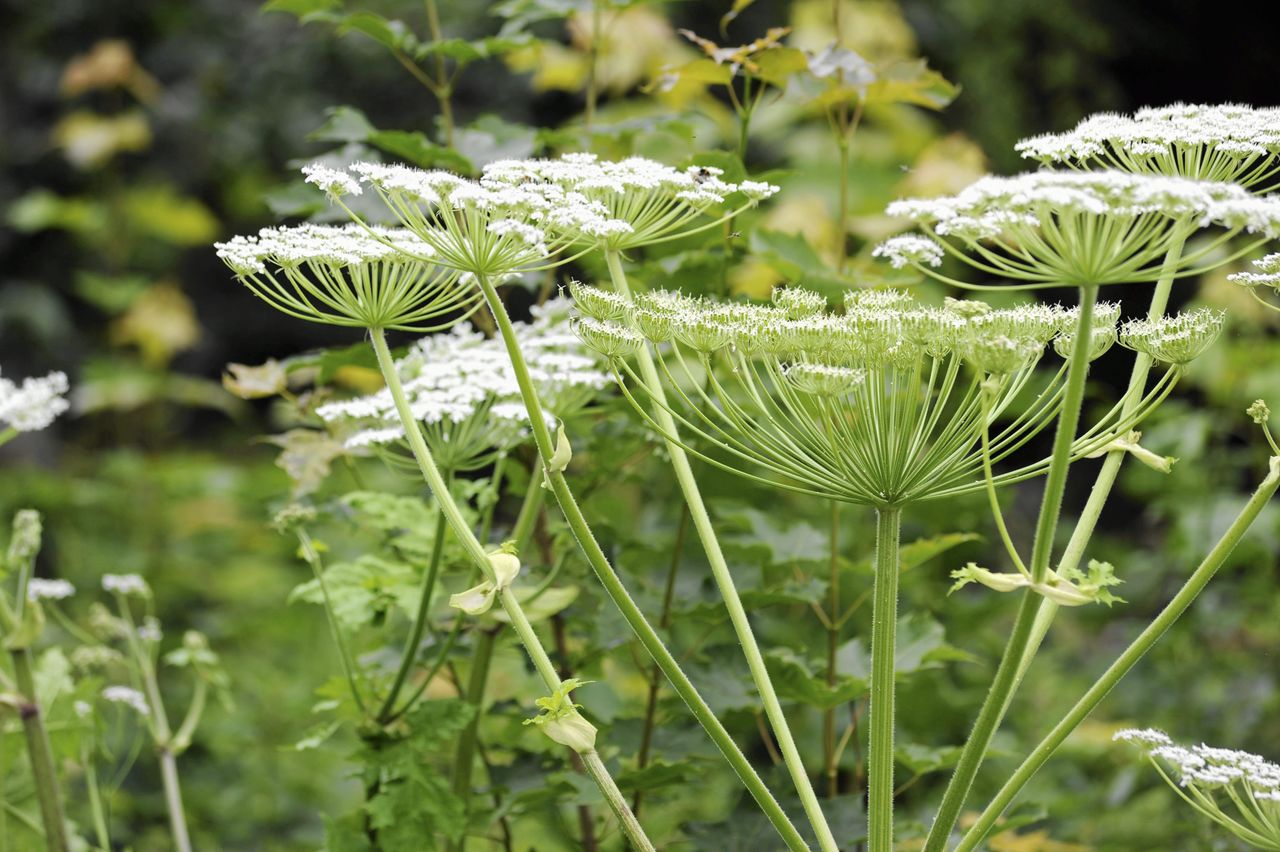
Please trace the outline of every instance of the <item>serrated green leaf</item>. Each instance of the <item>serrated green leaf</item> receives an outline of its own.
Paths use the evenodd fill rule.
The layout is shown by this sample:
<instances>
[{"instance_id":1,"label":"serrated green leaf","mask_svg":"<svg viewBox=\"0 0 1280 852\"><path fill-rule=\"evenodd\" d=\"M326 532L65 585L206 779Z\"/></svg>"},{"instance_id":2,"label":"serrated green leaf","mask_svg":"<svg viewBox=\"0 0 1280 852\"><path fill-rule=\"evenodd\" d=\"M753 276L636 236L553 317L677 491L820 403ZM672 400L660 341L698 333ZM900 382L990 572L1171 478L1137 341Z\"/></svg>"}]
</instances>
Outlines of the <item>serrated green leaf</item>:
<instances>
[{"instance_id":1,"label":"serrated green leaf","mask_svg":"<svg viewBox=\"0 0 1280 852\"><path fill-rule=\"evenodd\" d=\"M683 760L672 762L661 759L654 759L641 769L632 768L624 770L617 775L617 785L626 792L661 790L666 787L683 783L694 777L700 770L693 760Z\"/></svg>"},{"instance_id":2,"label":"serrated green leaf","mask_svg":"<svg viewBox=\"0 0 1280 852\"><path fill-rule=\"evenodd\" d=\"M826 673L816 674L805 660L789 649L778 649L769 652L766 656L771 678L780 698L797 702L823 710L834 707L859 697L865 693L867 688L866 679L842 671L836 678L834 684L827 684Z\"/></svg>"},{"instance_id":3,"label":"serrated green leaf","mask_svg":"<svg viewBox=\"0 0 1280 852\"><path fill-rule=\"evenodd\" d=\"M362 627L382 617L393 607L399 607L407 616L416 612L419 588L417 572L405 563L366 553L353 561L336 563L327 567L323 575L335 617L349 629ZM287 598L289 602L301 600L309 603L324 604L324 595L318 581L314 579L296 587Z\"/></svg>"}]
</instances>

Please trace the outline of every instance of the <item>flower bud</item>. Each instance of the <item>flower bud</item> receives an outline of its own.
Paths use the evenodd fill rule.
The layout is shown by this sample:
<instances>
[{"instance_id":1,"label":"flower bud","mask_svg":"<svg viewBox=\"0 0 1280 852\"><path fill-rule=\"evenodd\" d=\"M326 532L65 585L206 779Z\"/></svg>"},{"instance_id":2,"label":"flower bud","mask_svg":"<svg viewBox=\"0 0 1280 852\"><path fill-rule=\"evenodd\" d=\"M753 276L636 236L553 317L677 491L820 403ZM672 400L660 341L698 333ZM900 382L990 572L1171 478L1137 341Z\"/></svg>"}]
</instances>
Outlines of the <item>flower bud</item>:
<instances>
[{"instance_id":1,"label":"flower bud","mask_svg":"<svg viewBox=\"0 0 1280 852\"><path fill-rule=\"evenodd\" d=\"M1271 415L1270 409L1264 400L1258 399L1253 402L1246 411L1256 425L1263 425L1267 424Z\"/></svg>"},{"instance_id":2,"label":"flower bud","mask_svg":"<svg viewBox=\"0 0 1280 852\"><path fill-rule=\"evenodd\" d=\"M610 320L600 320L589 317L578 317L574 323L574 331L586 346L610 359L625 357L636 353L644 342L640 334L625 326Z\"/></svg>"},{"instance_id":3,"label":"flower bud","mask_svg":"<svg viewBox=\"0 0 1280 852\"><path fill-rule=\"evenodd\" d=\"M14 568L27 564L33 560L40 550L42 538L42 523L40 513L31 509L18 510L14 516L12 524L12 535L9 543L7 559L8 565Z\"/></svg>"},{"instance_id":4,"label":"flower bud","mask_svg":"<svg viewBox=\"0 0 1280 852\"><path fill-rule=\"evenodd\" d=\"M610 292L576 281L570 281L569 290L578 311L584 316L597 320L626 324L630 322L632 307L630 301L619 294Z\"/></svg>"},{"instance_id":5,"label":"flower bud","mask_svg":"<svg viewBox=\"0 0 1280 852\"><path fill-rule=\"evenodd\" d=\"M772 302L783 311L788 319L801 319L818 313L826 309L827 301L825 297L819 293L802 288L790 287L774 287L772 294Z\"/></svg>"},{"instance_id":6,"label":"flower bud","mask_svg":"<svg viewBox=\"0 0 1280 852\"><path fill-rule=\"evenodd\" d=\"M541 726L543 733L555 742L569 747L580 754L586 754L594 750L597 733L597 729L575 710L558 718L546 721Z\"/></svg>"}]
</instances>

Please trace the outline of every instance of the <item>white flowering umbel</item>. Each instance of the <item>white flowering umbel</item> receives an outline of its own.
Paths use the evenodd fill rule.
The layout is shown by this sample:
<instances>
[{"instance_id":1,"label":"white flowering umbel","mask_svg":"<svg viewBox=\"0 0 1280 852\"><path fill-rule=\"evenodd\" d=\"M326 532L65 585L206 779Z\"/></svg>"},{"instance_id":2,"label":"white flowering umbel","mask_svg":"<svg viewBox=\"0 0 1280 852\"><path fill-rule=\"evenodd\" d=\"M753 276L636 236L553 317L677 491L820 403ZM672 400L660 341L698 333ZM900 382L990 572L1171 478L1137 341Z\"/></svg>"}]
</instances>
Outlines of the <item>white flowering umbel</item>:
<instances>
[{"instance_id":1,"label":"white flowering umbel","mask_svg":"<svg viewBox=\"0 0 1280 852\"><path fill-rule=\"evenodd\" d=\"M648 159L633 157L620 161L601 161L591 153L572 153L553 160L503 160L486 166L480 183L491 188L520 189L549 184L572 196L581 196L605 211L604 227L590 223L580 231L580 242L597 245L605 250L620 251L682 237L718 224L777 192L778 187L748 179L739 183L724 182L721 170L710 167L673 168Z\"/></svg>"},{"instance_id":2,"label":"white flowering umbel","mask_svg":"<svg viewBox=\"0 0 1280 852\"><path fill-rule=\"evenodd\" d=\"M31 377L24 379L20 385L0 375L0 444L4 444L13 433L43 430L70 407L64 395L69 391L67 376L61 372L53 372L41 378Z\"/></svg>"},{"instance_id":3,"label":"white flowering umbel","mask_svg":"<svg viewBox=\"0 0 1280 852\"><path fill-rule=\"evenodd\" d=\"M1202 814L1225 828L1232 834L1259 849L1280 850L1280 765L1248 752L1201 745L1186 747L1176 744L1160 730L1120 730L1113 739L1140 747L1163 778L1181 798Z\"/></svg>"},{"instance_id":4,"label":"white flowering umbel","mask_svg":"<svg viewBox=\"0 0 1280 852\"><path fill-rule=\"evenodd\" d=\"M519 184L493 180L473 181L448 172L423 170L409 166L359 162L343 173L314 166L307 179L324 189L357 221L361 219L343 203L342 197L372 187L395 218L429 248L431 261L447 268L489 278L553 266L560 251L585 237L602 238L628 230L630 226L611 217L606 207L581 193L552 182L531 180Z\"/></svg>"},{"instance_id":5,"label":"white flowering umbel","mask_svg":"<svg viewBox=\"0 0 1280 852\"><path fill-rule=\"evenodd\" d=\"M1037 160L1043 165L1076 168L1112 168L1134 173L1156 174L1237 183L1259 193L1274 191L1280 184L1280 107L1258 108L1237 104L1207 105L1176 104L1164 107L1141 109L1131 115L1104 113L1089 116L1068 132L1038 135L1018 142L1015 149L1026 158Z\"/></svg>"},{"instance_id":6,"label":"white flowering umbel","mask_svg":"<svg viewBox=\"0 0 1280 852\"><path fill-rule=\"evenodd\" d=\"M512 366L501 340L486 337L465 323L446 333L429 336L417 341L395 365L412 409L436 461L445 469L456 472L481 468L528 438L528 421ZM550 423L578 412L600 390L611 383L610 376L601 370L599 358L581 344L569 327L569 300L558 298L534 309L532 322L515 326ZM319 406L318 415L343 435L348 448L371 448L393 462L414 466L392 396L386 389L370 395Z\"/></svg>"},{"instance_id":7,"label":"white flowering umbel","mask_svg":"<svg viewBox=\"0 0 1280 852\"><path fill-rule=\"evenodd\" d=\"M1272 310L1280 311L1280 307L1259 294L1260 289L1270 290L1273 295L1280 292L1280 253L1272 253L1252 262L1254 270L1229 274L1228 279L1248 289L1251 295L1264 306Z\"/></svg>"},{"instance_id":8,"label":"white flowering umbel","mask_svg":"<svg viewBox=\"0 0 1280 852\"><path fill-rule=\"evenodd\" d=\"M668 408L683 432L701 439L687 449L716 465L753 477L739 462L743 460L765 469L781 487L849 502L885 507L974 491L984 487L981 435L999 423L989 442L989 459L995 463L1008 458L1054 420L1062 402L1065 364L1045 374L1036 372L1050 342L1075 329L1076 311L1042 304L997 311L980 302L954 302L943 308L924 307L901 292L852 294L842 315L814 309L796 318L797 307L809 301L782 290L779 305L720 304L660 291L640 296L628 316L587 317L579 328L584 341L607 354L639 334L657 354ZM1073 458L1094 451L1128 430L1168 393L1178 373L1171 367L1128 417L1121 416L1120 403L1079 436L1072 448ZM661 433L648 411L647 386L622 356L611 357L615 377L638 411ZM1103 304L1095 310L1094 331L1114 341L1118 306ZM1042 460L994 476L997 485L1044 472ZM599 300L578 297L579 311L590 312ZM1014 411L1015 400L1029 398L1031 402ZM715 446L730 458L709 452Z\"/></svg>"},{"instance_id":9,"label":"white flowering umbel","mask_svg":"<svg viewBox=\"0 0 1280 852\"><path fill-rule=\"evenodd\" d=\"M889 205L887 213L919 223L928 236L909 235L888 240L875 251L897 267L909 265L929 275L962 287L980 286L948 278L935 269L944 250L982 272L1028 287L1069 285L1085 287L1197 275L1214 251L1240 232L1258 235L1257 244L1280 233L1280 199L1257 197L1235 184L1109 171L1086 172L1040 171L1009 177L986 176L953 197L900 200ZM1212 226L1221 230L1194 251L1167 260L1168 251L1196 229Z\"/></svg>"},{"instance_id":10,"label":"white flowering umbel","mask_svg":"<svg viewBox=\"0 0 1280 852\"><path fill-rule=\"evenodd\" d=\"M307 224L295 227L266 228L253 236L238 236L216 246L218 254L242 282L267 303L289 316L338 326L427 332L444 328L472 314L482 302L478 289L456 271L430 262L434 249L406 229L368 229L357 225L333 226Z\"/></svg>"}]
</instances>

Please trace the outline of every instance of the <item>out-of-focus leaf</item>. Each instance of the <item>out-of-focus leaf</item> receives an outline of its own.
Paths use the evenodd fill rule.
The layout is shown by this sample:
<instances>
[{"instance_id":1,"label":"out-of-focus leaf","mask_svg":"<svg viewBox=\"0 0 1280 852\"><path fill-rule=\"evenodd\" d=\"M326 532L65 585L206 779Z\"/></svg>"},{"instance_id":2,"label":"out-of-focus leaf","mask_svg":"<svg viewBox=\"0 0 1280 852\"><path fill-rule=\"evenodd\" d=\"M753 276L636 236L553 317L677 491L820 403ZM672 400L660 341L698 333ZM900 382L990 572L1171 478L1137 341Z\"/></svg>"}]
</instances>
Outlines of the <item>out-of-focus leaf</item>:
<instances>
[{"instance_id":1,"label":"out-of-focus leaf","mask_svg":"<svg viewBox=\"0 0 1280 852\"><path fill-rule=\"evenodd\" d=\"M175 187L168 184L153 184L132 187L125 191L120 200L121 212L129 226L140 235L178 246L205 246L216 237L219 227L218 220L206 206L196 199L179 195Z\"/></svg>"},{"instance_id":2,"label":"out-of-focus leaf","mask_svg":"<svg viewBox=\"0 0 1280 852\"><path fill-rule=\"evenodd\" d=\"M441 168L467 174L474 173L474 164L464 156L445 146L437 145L420 131L380 130L371 123L362 111L349 106L339 106L326 109L326 121L307 137L317 141L367 144L399 159L423 168Z\"/></svg>"},{"instance_id":3,"label":"out-of-focus leaf","mask_svg":"<svg viewBox=\"0 0 1280 852\"><path fill-rule=\"evenodd\" d=\"M71 113L62 118L53 130L53 139L71 165L83 170L101 168L118 154L145 150L151 145L152 137L149 123L141 110L131 110L114 115L107 116L84 110Z\"/></svg>"},{"instance_id":4,"label":"out-of-focus leaf","mask_svg":"<svg viewBox=\"0 0 1280 852\"><path fill-rule=\"evenodd\" d=\"M730 23L737 18L739 14L755 2L755 0L733 0L730 10L721 17L720 22L720 29L722 33L727 33L727 29Z\"/></svg>"},{"instance_id":5,"label":"out-of-focus leaf","mask_svg":"<svg viewBox=\"0 0 1280 852\"><path fill-rule=\"evenodd\" d=\"M905 103L939 111L949 105L960 93L960 87L948 81L939 72L929 69L924 59L898 62L884 68L879 69L875 81L867 85L865 97L867 104L882 104Z\"/></svg>"},{"instance_id":6,"label":"out-of-focus leaf","mask_svg":"<svg viewBox=\"0 0 1280 852\"><path fill-rule=\"evenodd\" d=\"M315 491L329 474L332 461L346 452L343 446L324 432L317 430L297 428L278 435L268 437L263 440L281 448L276 464L284 470L293 482L293 495L297 497L304 496Z\"/></svg>"},{"instance_id":7,"label":"out-of-focus leaf","mask_svg":"<svg viewBox=\"0 0 1280 852\"><path fill-rule=\"evenodd\" d=\"M155 283L146 277L137 275L115 276L102 275L88 270L80 270L76 275L74 286L76 294L101 310L109 314L119 314L129 307L134 301Z\"/></svg>"},{"instance_id":8,"label":"out-of-focus leaf","mask_svg":"<svg viewBox=\"0 0 1280 852\"><path fill-rule=\"evenodd\" d=\"M536 134L534 130L526 126L508 122L495 115L485 115L468 125L457 129L454 136L455 148L477 167L496 160L513 158L518 159L531 156L535 149Z\"/></svg>"},{"instance_id":9,"label":"out-of-focus leaf","mask_svg":"<svg viewBox=\"0 0 1280 852\"><path fill-rule=\"evenodd\" d=\"M685 782L696 776L699 769L695 762L687 759L674 762L658 759L654 759L642 769L625 769L617 775L618 786L626 792L645 791L654 791Z\"/></svg>"},{"instance_id":10,"label":"out-of-focus leaf","mask_svg":"<svg viewBox=\"0 0 1280 852\"><path fill-rule=\"evenodd\" d=\"M88 92L98 90L125 89L141 102L153 101L160 92L159 84L138 63L131 47L126 41L119 39L104 39L95 43L88 52L76 56L65 66L60 84L61 93L67 97L77 97Z\"/></svg>"},{"instance_id":11,"label":"out-of-focus leaf","mask_svg":"<svg viewBox=\"0 0 1280 852\"><path fill-rule=\"evenodd\" d=\"M897 762L915 774L922 774L950 768L958 762L962 749L958 746L933 747L915 743L900 743L895 746L895 758Z\"/></svg>"},{"instance_id":12,"label":"out-of-focus leaf","mask_svg":"<svg viewBox=\"0 0 1280 852\"><path fill-rule=\"evenodd\" d=\"M983 540L979 533L969 532L952 532L915 540L903 545L899 548L899 564L904 572L920 566L956 547L964 544ZM853 564L854 569L868 574L872 572L872 565L869 557Z\"/></svg>"},{"instance_id":13,"label":"out-of-focus leaf","mask_svg":"<svg viewBox=\"0 0 1280 852\"><path fill-rule=\"evenodd\" d=\"M789 580L783 584L765 589L747 589L742 591L741 599L745 607L750 610L777 604L810 604L819 603L825 599L827 584L815 578L809 578L802 580Z\"/></svg>"},{"instance_id":14,"label":"out-of-focus leaf","mask_svg":"<svg viewBox=\"0 0 1280 852\"><path fill-rule=\"evenodd\" d=\"M78 382L72 387L72 407L79 415L106 410L126 412L159 402L167 402L185 406L215 409L233 417L242 415L245 404L229 394L219 383L199 377L183 375L141 365L133 361L98 359L87 364Z\"/></svg>"},{"instance_id":15,"label":"out-of-focus leaf","mask_svg":"<svg viewBox=\"0 0 1280 852\"><path fill-rule=\"evenodd\" d=\"M316 14L330 11L341 7L343 0L270 0L261 7L261 12L280 12L295 15L305 22L308 17Z\"/></svg>"},{"instance_id":16,"label":"out-of-focus leaf","mask_svg":"<svg viewBox=\"0 0 1280 852\"><path fill-rule=\"evenodd\" d=\"M501 56L511 51L528 46L533 39L527 34L521 34L509 37L495 36L469 41L464 39L452 38L425 42L419 45L414 52L415 57L420 60L439 55L455 61L460 65Z\"/></svg>"},{"instance_id":17,"label":"out-of-focus leaf","mask_svg":"<svg viewBox=\"0 0 1280 852\"><path fill-rule=\"evenodd\" d=\"M771 677L780 697L785 700L795 701L823 710L831 708L859 697L866 692L867 683L864 678L845 672L840 673L833 684L828 684L825 671L816 675L804 660L788 648L768 652L767 659Z\"/></svg>"},{"instance_id":18,"label":"out-of-focus leaf","mask_svg":"<svg viewBox=\"0 0 1280 852\"><path fill-rule=\"evenodd\" d=\"M405 563L371 554L364 554L352 561L335 563L326 567L323 575L335 617L348 628L353 629L381 620L394 606L410 616L415 612L418 601L418 573ZM296 587L289 595L288 602L301 601L323 605L324 595L318 580L313 579Z\"/></svg>"},{"instance_id":19,"label":"out-of-focus leaf","mask_svg":"<svg viewBox=\"0 0 1280 852\"><path fill-rule=\"evenodd\" d=\"M335 16L334 22L337 26L339 33L356 32L366 35L381 44L393 50L410 50L417 44L411 30L401 21L386 18L374 12L362 11L350 14Z\"/></svg>"},{"instance_id":20,"label":"out-of-focus leaf","mask_svg":"<svg viewBox=\"0 0 1280 852\"><path fill-rule=\"evenodd\" d=\"M525 614L530 621L535 623L549 618L570 606L578 598L579 590L578 586L550 587L523 607ZM524 604L537 589L529 586L513 588L514 596ZM494 620L508 624L510 620L505 610L500 607L496 607L487 614Z\"/></svg>"},{"instance_id":21,"label":"out-of-focus leaf","mask_svg":"<svg viewBox=\"0 0 1280 852\"><path fill-rule=\"evenodd\" d=\"M724 543L742 551L763 555L772 564L823 561L829 558L827 534L804 520L781 527L775 514L748 507L736 507L722 512L721 517L747 532L724 537Z\"/></svg>"},{"instance_id":22,"label":"out-of-focus leaf","mask_svg":"<svg viewBox=\"0 0 1280 852\"><path fill-rule=\"evenodd\" d=\"M63 197L47 190L36 189L20 197L10 205L6 219L9 225L21 232L31 233L47 229L60 229L78 233L89 233L99 231L106 226L107 212L103 204L92 199Z\"/></svg>"},{"instance_id":23,"label":"out-of-focus leaf","mask_svg":"<svg viewBox=\"0 0 1280 852\"><path fill-rule=\"evenodd\" d=\"M276 359L268 359L264 364L253 366L237 363L229 363L222 377L223 386L231 393L242 399L254 399L277 395L287 389L287 376L284 366Z\"/></svg>"},{"instance_id":24,"label":"out-of-focus leaf","mask_svg":"<svg viewBox=\"0 0 1280 852\"><path fill-rule=\"evenodd\" d=\"M158 284L148 289L131 302L126 311L112 322L110 330L111 342L117 345L137 345L145 363L157 366L166 364L178 353L193 347L200 338L200 327L195 316L194 306L182 291L172 284Z\"/></svg>"}]
</instances>

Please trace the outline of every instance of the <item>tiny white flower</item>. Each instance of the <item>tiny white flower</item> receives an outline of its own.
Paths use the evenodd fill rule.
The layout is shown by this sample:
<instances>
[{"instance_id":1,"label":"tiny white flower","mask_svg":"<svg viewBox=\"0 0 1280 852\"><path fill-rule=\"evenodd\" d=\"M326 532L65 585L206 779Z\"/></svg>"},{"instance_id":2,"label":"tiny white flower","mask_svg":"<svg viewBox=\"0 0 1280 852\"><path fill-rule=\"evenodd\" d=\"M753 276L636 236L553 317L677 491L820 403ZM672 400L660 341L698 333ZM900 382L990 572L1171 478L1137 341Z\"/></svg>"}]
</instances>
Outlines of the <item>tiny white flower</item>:
<instances>
[{"instance_id":1,"label":"tiny white flower","mask_svg":"<svg viewBox=\"0 0 1280 852\"><path fill-rule=\"evenodd\" d=\"M33 601L44 599L61 600L72 596L76 591L74 585L67 580L59 579L31 578L28 582L27 591L28 599Z\"/></svg>"},{"instance_id":2,"label":"tiny white flower","mask_svg":"<svg viewBox=\"0 0 1280 852\"><path fill-rule=\"evenodd\" d=\"M144 696L140 691L126 686L107 686L101 693L103 699L110 702L123 704L131 708L141 715L146 716L150 714L150 709Z\"/></svg>"},{"instance_id":3,"label":"tiny white flower","mask_svg":"<svg viewBox=\"0 0 1280 852\"><path fill-rule=\"evenodd\" d=\"M21 386L0 376L0 423L21 432L37 431L47 428L60 415L68 410L69 404L65 398L69 385L66 375L61 372L53 372L41 378L31 377L24 379Z\"/></svg>"},{"instance_id":4,"label":"tiny white flower","mask_svg":"<svg viewBox=\"0 0 1280 852\"><path fill-rule=\"evenodd\" d=\"M139 574L127 574L123 575L107 574L102 577L102 586L105 591L122 594L128 596L135 596L144 597L150 594L149 586Z\"/></svg>"}]
</instances>

